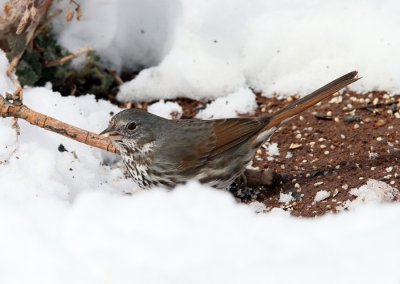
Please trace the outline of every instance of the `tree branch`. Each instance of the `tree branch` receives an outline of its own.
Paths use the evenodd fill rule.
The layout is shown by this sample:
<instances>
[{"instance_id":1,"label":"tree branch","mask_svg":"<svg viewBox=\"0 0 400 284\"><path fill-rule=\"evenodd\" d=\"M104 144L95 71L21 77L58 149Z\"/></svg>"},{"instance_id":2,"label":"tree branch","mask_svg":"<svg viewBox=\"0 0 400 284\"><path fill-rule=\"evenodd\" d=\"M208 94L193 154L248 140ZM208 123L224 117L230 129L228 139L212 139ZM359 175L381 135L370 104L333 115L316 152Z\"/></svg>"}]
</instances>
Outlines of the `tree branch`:
<instances>
[{"instance_id":1,"label":"tree branch","mask_svg":"<svg viewBox=\"0 0 400 284\"><path fill-rule=\"evenodd\" d=\"M0 96L0 116L4 118L7 117L19 118L25 120L31 124L59 134L88 145L117 154L120 152L114 147L110 141L105 140L97 134L75 127L51 117L45 115L34 111L22 104L17 104L13 103L7 98Z\"/></svg>"}]
</instances>

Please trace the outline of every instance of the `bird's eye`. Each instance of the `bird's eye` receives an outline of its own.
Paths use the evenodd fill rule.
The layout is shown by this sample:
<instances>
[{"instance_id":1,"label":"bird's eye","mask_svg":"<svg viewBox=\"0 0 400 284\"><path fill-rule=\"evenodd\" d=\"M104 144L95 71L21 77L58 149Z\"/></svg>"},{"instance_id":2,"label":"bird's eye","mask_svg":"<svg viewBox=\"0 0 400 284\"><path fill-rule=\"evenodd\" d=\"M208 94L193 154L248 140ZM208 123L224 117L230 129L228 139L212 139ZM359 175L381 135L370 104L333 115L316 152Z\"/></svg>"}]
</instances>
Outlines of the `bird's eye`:
<instances>
[{"instance_id":1,"label":"bird's eye","mask_svg":"<svg viewBox=\"0 0 400 284\"><path fill-rule=\"evenodd\" d=\"M131 122L127 124L127 129L131 131L135 130L137 126L135 122Z\"/></svg>"}]
</instances>

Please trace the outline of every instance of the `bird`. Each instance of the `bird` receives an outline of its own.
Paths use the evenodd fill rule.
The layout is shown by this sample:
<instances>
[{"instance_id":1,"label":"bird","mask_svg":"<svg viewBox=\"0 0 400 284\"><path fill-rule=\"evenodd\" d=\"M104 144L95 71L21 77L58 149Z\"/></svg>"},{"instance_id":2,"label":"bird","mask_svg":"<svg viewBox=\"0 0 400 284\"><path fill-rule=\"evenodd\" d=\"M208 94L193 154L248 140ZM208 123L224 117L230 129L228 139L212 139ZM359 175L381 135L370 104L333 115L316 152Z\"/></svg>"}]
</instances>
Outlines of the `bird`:
<instances>
[{"instance_id":1,"label":"bird","mask_svg":"<svg viewBox=\"0 0 400 284\"><path fill-rule=\"evenodd\" d=\"M215 119L211 120L189 119L171 120L160 117L140 109L127 109L118 113L111 118L108 127L98 135L110 140L119 151L128 172L138 186L144 189L155 187L173 188L177 185L194 180L218 189L227 189L236 179L240 177L260 146L268 140L280 126L292 118L326 98L359 79L357 71L353 71L336 79L306 96L292 103L271 115L263 115L258 117Z\"/></svg>"}]
</instances>

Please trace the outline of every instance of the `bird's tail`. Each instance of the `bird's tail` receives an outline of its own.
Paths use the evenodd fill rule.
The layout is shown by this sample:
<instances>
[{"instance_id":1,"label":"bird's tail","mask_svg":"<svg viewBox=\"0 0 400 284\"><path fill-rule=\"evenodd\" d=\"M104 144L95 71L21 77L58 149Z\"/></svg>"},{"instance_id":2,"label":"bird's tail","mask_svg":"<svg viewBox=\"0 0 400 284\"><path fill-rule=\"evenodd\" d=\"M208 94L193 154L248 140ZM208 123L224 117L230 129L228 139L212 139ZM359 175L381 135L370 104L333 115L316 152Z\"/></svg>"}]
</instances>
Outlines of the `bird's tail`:
<instances>
[{"instance_id":1,"label":"bird's tail","mask_svg":"<svg viewBox=\"0 0 400 284\"><path fill-rule=\"evenodd\" d=\"M273 127L276 127L289 120L295 116L302 112L326 98L327 98L350 84L360 79L357 75L358 71L354 71L342 76L302 98L289 105L283 109L277 112L270 117L268 117L268 122L263 129L269 129Z\"/></svg>"}]
</instances>

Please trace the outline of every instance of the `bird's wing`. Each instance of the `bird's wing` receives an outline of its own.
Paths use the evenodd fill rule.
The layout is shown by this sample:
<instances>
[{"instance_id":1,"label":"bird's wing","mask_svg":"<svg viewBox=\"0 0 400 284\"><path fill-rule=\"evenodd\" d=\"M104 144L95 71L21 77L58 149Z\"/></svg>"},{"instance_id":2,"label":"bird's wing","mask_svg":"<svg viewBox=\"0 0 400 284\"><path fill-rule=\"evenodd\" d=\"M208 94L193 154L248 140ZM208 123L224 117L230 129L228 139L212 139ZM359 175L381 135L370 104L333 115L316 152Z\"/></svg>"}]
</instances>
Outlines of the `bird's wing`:
<instances>
[{"instance_id":1,"label":"bird's wing","mask_svg":"<svg viewBox=\"0 0 400 284\"><path fill-rule=\"evenodd\" d=\"M210 152L209 156L212 157L216 156L236 146L240 145L251 138L254 138L255 134L265 125L259 121L261 120L250 118L243 118L239 119L234 118L234 119L215 120L215 134L216 140L215 147Z\"/></svg>"},{"instance_id":2,"label":"bird's wing","mask_svg":"<svg viewBox=\"0 0 400 284\"><path fill-rule=\"evenodd\" d=\"M204 165L209 160L220 154L241 144L254 136L264 126L256 119L248 118L234 119L225 119L205 121L206 120L195 120L179 121L176 128L171 134L175 136L176 141L163 146L163 155L156 155L164 158L157 163L176 167L181 170L185 170L189 171Z\"/></svg>"}]
</instances>

